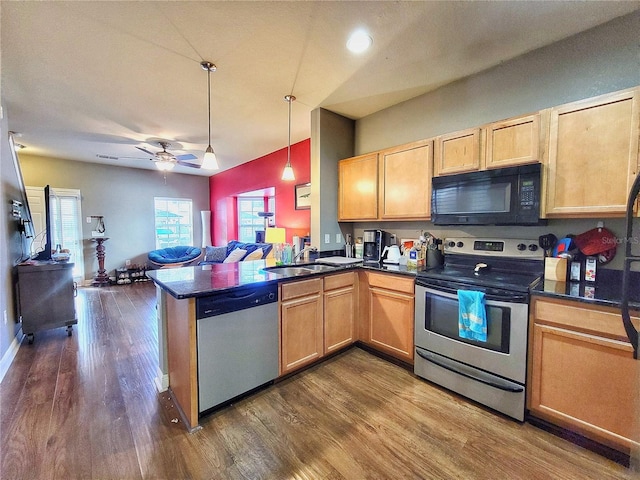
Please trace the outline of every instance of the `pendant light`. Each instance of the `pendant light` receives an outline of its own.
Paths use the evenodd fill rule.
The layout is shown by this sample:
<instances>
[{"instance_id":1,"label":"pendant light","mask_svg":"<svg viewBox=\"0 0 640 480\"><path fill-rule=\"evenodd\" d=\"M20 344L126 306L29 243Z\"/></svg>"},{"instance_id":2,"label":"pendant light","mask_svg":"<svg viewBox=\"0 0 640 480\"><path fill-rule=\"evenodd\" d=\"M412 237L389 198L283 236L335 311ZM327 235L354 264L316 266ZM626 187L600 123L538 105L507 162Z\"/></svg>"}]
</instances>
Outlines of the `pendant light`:
<instances>
[{"instance_id":1,"label":"pendant light","mask_svg":"<svg viewBox=\"0 0 640 480\"><path fill-rule=\"evenodd\" d=\"M217 68L212 62L204 61L200 63L203 70L207 71L208 87L208 145L206 149L201 167L202 169L211 170L216 170L219 168L216 156L211 144L211 95L210 76L211 72L215 72Z\"/></svg>"},{"instance_id":2,"label":"pendant light","mask_svg":"<svg viewBox=\"0 0 640 480\"><path fill-rule=\"evenodd\" d=\"M284 100L288 102L288 139L287 158L287 162L283 171L281 179L285 181L291 181L295 180L295 176L291 164L290 160L291 154L291 103L296 100L296 97L292 95L285 95Z\"/></svg>"}]
</instances>

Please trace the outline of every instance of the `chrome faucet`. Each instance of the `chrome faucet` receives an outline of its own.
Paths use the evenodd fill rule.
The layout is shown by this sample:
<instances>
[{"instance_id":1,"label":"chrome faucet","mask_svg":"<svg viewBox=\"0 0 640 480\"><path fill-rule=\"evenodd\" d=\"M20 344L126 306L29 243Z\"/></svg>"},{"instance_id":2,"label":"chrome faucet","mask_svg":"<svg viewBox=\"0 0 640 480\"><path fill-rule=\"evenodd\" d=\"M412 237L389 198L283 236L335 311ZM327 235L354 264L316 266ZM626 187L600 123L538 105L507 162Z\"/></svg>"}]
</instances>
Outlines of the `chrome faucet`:
<instances>
[{"instance_id":1,"label":"chrome faucet","mask_svg":"<svg viewBox=\"0 0 640 480\"><path fill-rule=\"evenodd\" d=\"M295 264L296 262L300 257L302 255L306 252L317 252L317 248L312 246L305 246L302 250L295 255L293 259L293 263Z\"/></svg>"}]
</instances>

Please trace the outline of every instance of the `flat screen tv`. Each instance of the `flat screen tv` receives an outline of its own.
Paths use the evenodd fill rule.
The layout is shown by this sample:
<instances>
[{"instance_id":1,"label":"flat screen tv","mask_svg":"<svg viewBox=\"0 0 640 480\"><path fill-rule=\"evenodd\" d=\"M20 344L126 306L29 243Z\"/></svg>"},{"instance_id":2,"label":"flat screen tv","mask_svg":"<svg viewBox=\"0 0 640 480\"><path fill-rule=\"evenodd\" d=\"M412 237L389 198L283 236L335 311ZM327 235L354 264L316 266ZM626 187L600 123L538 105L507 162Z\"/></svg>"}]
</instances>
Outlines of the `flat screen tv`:
<instances>
[{"instance_id":1,"label":"flat screen tv","mask_svg":"<svg viewBox=\"0 0 640 480\"><path fill-rule=\"evenodd\" d=\"M45 229L43 233L45 238L44 249L36 254L33 258L34 260L43 261L52 260L52 236L51 221L50 198L50 187L48 184L44 189L44 217Z\"/></svg>"}]
</instances>

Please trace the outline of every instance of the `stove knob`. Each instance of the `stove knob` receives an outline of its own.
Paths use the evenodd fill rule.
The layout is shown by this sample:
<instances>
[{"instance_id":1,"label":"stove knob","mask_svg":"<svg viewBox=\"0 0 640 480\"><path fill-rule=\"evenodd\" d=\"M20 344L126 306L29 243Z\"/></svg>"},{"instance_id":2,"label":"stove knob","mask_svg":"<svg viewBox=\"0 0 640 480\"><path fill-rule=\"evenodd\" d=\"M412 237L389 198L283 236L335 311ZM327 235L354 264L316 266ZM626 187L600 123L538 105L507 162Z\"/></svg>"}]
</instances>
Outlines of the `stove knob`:
<instances>
[{"instance_id":1,"label":"stove knob","mask_svg":"<svg viewBox=\"0 0 640 480\"><path fill-rule=\"evenodd\" d=\"M450 248L456 247L454 246L456 245L455 242L451 241L449 241L447 245Z\"/></svg>"},{"instance_id":2,"label":"stove knob","mask_svg":"<svg viewBox=\"0 0 640 480\"><path fill-rule=\"evenodd\" d=\"M533 244L529 244L528 249L532 252L533 252L537 251L538 247L537 245Z\"/></svg>"},{"instance_id":3,"label":"stove knob","mask_svg":"<svg viewBox=\"0 0 640 480\"><path fill-rule=\"evenodd\" d=\"M517 248L518 251L522 251L526 250L527 246L525 244L521 243L519 243L516 248Z\"/></svg>"},{"instance_id":4,"label":"stove knob","mask_svg":"<svg viewBox=\"0 0 640 480\"><path fill-rule=\"evenodd\" d=\"M459 248L461 248L465 245L464 244L462 241L458 241L460 242L457 242L456 246Z\"/></svg>"}]
</instances>

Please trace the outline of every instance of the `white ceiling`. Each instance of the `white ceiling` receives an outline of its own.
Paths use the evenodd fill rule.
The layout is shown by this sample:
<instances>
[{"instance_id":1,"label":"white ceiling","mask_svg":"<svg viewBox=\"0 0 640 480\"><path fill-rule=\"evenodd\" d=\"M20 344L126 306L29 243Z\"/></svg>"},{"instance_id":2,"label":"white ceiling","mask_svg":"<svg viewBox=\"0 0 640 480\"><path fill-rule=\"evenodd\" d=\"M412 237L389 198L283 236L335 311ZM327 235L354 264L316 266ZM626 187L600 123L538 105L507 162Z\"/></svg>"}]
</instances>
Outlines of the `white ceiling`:
<instances>
[{"instance_id":1,"label":"white ceiling","mask_svg":"<svg viewBox=\"0 0 640 480\"><path fill-rule=\"evenodd\" d=\"M585 2L546 1L462 2L453 1L365 2L331 1L247 2L232 1L168 2L138 1L128 2L1 2L1 94L8 116L10 129L21 134L17 141L27 146L30 154L154 169L154 165L134 146L156 149L153 139L170 140L174 153L191 152L201 159L207 144L207 73L199 67L202 60L213 61L219 70L212 74L212 145L224 170L287 146L287 104L282 97L292 92L298 99L292 106L292 144L310 136L310 111L320 106L355 120L640 8L640 2L593 1ZM367 29L375 42L365 54L353 55L344 48L349 33L358 27ZM179 166L174 172L211 175L203 171ZM96 155L141 159L99 159Z\"/></svg>"}]
</instances>

